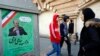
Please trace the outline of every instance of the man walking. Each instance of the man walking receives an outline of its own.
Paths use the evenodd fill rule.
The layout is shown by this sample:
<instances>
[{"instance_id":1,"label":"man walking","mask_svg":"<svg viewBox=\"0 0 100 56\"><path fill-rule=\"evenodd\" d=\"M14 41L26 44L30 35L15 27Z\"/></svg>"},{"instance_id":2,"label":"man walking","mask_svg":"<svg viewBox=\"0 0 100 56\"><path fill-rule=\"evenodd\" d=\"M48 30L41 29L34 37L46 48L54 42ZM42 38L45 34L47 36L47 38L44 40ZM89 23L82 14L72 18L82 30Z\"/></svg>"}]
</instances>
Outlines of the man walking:
<instances>
[{"instance_id":1,"label":"man walking","mask_svg":"<svg viewBox=\"0 0 100 56\"><path fill-rule=\"evenodd\" d=\"M62 49L63 44L64 40L66 42L68 49L68 56L71 56L71 46L70 39L68 37L68 31L66 22L68 22L69 16L66 16L65 14L63 15L62 16L63 21L60 25L60 29L61 39L60 45Z\"/></svg>"}]
</instances>

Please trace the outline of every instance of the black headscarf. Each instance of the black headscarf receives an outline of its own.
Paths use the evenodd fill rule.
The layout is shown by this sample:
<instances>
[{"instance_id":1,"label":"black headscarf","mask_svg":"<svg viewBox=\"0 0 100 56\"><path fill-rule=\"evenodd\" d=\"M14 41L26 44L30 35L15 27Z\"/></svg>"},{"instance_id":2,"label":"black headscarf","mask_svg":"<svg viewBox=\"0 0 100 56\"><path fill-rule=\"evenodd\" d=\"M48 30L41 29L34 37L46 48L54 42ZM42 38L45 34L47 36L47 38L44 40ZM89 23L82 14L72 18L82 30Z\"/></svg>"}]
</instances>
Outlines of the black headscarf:
<instances>
[{"instance_id":1,"label":"black headscarf","mask_svg":"<svg viewBox=\"0 0 100 56\"><path fill-rule=\"evenodd\" d=\"M84 22L85 22L90 19L94 19L95 18L95 14L91 8L86 8L82 10L82 12L84 16Z\"/></svg>"}]
</instances>

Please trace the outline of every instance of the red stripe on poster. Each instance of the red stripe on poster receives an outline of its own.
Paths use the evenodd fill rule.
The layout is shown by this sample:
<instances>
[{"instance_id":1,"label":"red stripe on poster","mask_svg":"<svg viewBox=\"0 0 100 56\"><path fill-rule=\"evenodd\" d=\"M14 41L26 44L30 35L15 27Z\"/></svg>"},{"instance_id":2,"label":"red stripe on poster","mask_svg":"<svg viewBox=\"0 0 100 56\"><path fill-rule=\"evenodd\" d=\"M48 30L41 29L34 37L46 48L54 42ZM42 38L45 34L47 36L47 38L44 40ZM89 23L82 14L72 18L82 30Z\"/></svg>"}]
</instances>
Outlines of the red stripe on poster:
<instances>
[{"instance_id":1,"label":"red stripe on poster","mask_svg":"<svg viewBox=\"0 0 100 56\"><path fill-rule=\"evenodd\" d=\"M16 15L16 12L14 12L13 15L10 16L2 25L3 28L12 18Z\"/></svg>"}]
</instances>

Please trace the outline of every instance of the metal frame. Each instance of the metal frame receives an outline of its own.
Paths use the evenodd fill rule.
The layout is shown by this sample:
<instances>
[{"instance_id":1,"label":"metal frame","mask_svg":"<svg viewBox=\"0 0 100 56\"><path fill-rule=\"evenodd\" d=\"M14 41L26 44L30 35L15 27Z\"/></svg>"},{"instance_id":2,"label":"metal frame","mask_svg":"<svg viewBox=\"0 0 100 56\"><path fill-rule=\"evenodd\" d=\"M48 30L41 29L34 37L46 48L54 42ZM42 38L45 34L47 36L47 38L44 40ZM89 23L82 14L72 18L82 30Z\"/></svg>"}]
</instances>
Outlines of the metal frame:
<instances>
[{"instance_id":1,"label":"metal frame","mask_svg":"<svg viewBox=\"0 0 100 56\"><path fill-rule=\"evenodd\" d=\"M35 56L40 56L40 46L39 42L40 44L39 39L39 22L38 15L34 14L36 15L33 17L38 19L34 19L34 23L33 23L35 27L34 28L34 38L35 36L34 40L35 50L34 54L35 52Z\"/></svg>"},{"instance_id":2,"label":"metal frame","mask_svg":"<svg viewBox=\"0 0 100 56\"><path fill-rule=\"evenodd\" d=\"M0 10L0 56L3 56L3 51L2 53L3 49L2 38L2 32L1 21L2 23L1 16L1 8Z\"/></svg>"}]
</instances>

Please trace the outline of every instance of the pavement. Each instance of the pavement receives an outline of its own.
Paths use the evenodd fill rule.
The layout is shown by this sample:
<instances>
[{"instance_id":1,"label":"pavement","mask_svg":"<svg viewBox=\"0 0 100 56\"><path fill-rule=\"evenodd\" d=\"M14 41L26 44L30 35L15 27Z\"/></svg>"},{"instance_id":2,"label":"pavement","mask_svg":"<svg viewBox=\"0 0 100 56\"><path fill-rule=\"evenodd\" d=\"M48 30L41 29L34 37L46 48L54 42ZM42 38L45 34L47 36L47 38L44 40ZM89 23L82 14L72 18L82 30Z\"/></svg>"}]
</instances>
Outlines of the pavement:
<instances>
[{"instance_id":1,"label":"pavement","mask_svg":"<svg viewBox=\"0 0 100 56\"><path fill-rule=\"evenodd\" d=\"M52 50L52 48L49 38L40 38L40 56L46 56L46 54ZM71 42L71 51L73 56L77 56L79 48L79 42L77 42L75 46L74 41L73 39ZM61 50L61 56L68 56L67 47L66 43L65 42ZM54 55L50 55L52 56L56 56L56 54L52 54Z\"/></svg>"}]
</instances>

